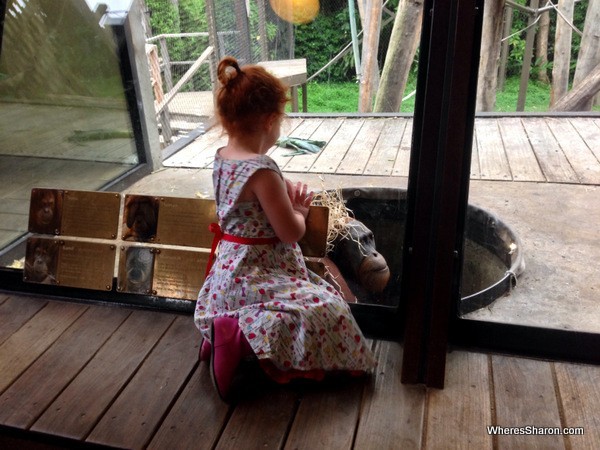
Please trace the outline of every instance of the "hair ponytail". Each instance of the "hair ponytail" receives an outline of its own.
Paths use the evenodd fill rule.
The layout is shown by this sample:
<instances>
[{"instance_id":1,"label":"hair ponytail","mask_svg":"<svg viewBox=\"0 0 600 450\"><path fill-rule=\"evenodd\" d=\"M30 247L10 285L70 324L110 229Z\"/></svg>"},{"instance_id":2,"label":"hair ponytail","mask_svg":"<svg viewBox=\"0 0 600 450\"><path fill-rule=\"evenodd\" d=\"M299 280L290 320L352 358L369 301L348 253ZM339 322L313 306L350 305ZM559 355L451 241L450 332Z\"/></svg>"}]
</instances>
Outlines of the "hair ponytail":
<instances>
[{"instance_id":1,"label":"hair ponytail","mask_svg":"<svg viewBox=\"0 0 600 450\"><path fill-rule=\"evenodd\" d=\"M223 58L220 62L218 66L217 73L217 77L220 83L225 87L229 84L230 81L243 74L242 70L240 68L236 59L230 56L228 56Z\"/></svg>"}]
</instances>

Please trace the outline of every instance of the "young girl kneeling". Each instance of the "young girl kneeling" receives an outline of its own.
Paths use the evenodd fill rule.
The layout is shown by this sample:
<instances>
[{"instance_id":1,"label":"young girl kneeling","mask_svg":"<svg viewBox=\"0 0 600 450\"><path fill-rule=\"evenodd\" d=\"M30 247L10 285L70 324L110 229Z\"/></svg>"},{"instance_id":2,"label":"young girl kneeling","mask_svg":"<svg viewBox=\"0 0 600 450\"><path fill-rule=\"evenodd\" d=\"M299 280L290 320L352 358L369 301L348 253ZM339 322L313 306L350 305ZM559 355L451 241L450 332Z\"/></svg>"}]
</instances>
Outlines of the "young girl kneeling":
<instances>
[{"instance_id":1,"label":"young girl kneeling","mask_svg":"<svg viewBox=\"0 0 600 450\"><path fill-rule=\"evenodd\" d=\"M375 365L375 359L343 298L331 285L307 269L297 241L305 234L305 223L312 197L304 183L293 184L284 178L278 166L266 153L277 141L287 99L285 86L260 66L239 66L235 58L225 57L218 66L218 78L221 84L217 97L217 114L228 136L228 145L217 150L214 163L213 180L219 225L214 230L219 240L219 250L198 296L194 319L204 338L200 359L207 359L210 353L213 380L219 394L224 399L228 398L233 377L242 359L255 355L266 374L277 382L285 383L295 378L322 379L327 372L349 371L353 373L369 372Z\"/></svg>"}]
</instances>

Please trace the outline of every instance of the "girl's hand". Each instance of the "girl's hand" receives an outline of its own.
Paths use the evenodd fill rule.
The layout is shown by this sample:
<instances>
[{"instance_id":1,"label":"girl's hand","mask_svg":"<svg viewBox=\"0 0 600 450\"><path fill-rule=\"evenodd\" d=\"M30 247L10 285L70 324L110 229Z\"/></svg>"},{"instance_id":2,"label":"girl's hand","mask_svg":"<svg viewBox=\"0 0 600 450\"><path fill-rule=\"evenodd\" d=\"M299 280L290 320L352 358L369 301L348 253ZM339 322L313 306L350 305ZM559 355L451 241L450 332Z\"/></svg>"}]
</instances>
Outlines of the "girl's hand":
<instances>
[{"instance_id":1,"label":"girl's hand","mask_svg":"<svg viewBox=\"0 0 600 450\"><path fill-rule=\"evenodd\" d=\"M294 186L290 181L286 179L286 185L288 193L293 209L301 214L306 219L309 209L311 203L314 195L312 191L308 193L308 189L306 184L299 182Z\"/></svg>"}]
</instances>

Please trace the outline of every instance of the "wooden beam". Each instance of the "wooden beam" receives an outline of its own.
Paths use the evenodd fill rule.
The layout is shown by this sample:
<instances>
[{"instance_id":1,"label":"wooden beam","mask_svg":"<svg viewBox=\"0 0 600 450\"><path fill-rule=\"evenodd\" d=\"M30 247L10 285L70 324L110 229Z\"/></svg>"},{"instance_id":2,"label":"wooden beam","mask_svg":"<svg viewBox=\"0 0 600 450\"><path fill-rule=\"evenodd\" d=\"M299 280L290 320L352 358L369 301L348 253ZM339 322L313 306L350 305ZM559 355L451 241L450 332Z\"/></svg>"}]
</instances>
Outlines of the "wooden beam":
<instances>
[{"instance_id":1,"label":"wooden beam","mask_svg":"<svg viewBox=\"0 0 600 450\"><path fill-rule=\"evenodd\" d=\"M156 115L160 114L165 107L170 103L181 88L196 72L199 68L202 63L208 58L213 51L213 47L209 46L194 63L171 90L167 94L162 102L157 106L156 111Z\"/></svg>"}]
</instances>

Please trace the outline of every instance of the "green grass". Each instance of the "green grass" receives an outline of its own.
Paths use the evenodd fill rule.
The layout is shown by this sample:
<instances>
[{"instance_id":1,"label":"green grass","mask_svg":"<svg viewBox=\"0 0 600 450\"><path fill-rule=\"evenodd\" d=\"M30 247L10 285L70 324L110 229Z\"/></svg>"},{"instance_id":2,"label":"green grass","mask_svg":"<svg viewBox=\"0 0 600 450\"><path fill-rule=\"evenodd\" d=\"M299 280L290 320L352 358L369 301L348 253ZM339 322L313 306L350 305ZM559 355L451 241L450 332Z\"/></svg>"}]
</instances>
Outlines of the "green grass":
<instances>
[{"instance_id":1,"label":"green grass","mask_svg":"<svg viewBox=\"0 0 600 450\"><path fill-rule=\"evenodd\" d=\"M357 112L358 106L359 85L355 82L341 83L326 83L312 82L307 85L308 113L344 113ZM527 91L525 106L525 111L536 112L543 112L548 110L550 95L550 86L531 79ZM520 79L516 77L507 80L503 90L497 93L495 112L515 112L518 99ZM411 113L414 109L415 95L401 103L401 112ZM415 89L415 82L413 81L408 84L404 94L406 96Z\"/></svg>"}]
</instances>

